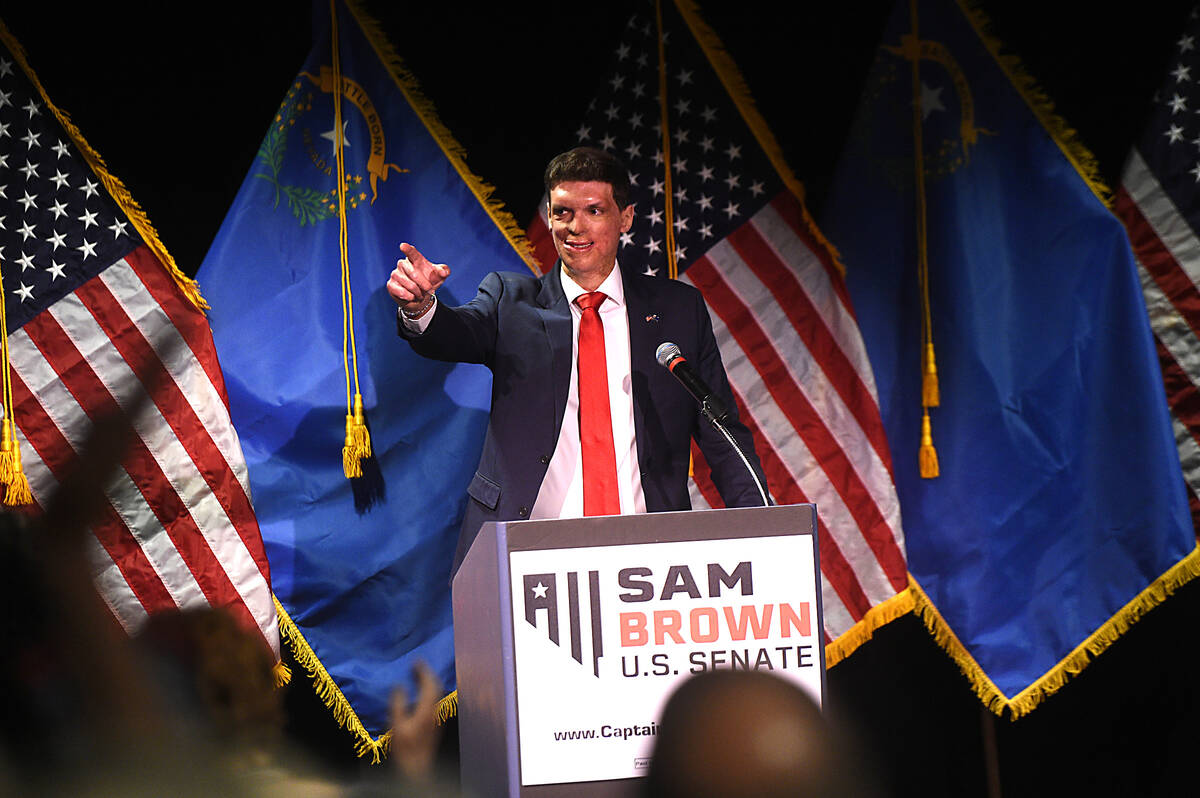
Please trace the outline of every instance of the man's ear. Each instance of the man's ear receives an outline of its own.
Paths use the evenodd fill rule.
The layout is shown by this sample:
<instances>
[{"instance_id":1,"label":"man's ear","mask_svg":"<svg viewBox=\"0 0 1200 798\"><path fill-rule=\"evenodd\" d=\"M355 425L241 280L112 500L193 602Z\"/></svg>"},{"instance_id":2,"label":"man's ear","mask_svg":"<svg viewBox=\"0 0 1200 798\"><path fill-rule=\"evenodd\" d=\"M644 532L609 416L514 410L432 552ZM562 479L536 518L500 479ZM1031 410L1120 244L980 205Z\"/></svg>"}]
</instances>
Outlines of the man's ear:
<instances>
[{"instance_id":1,"label":"man's ear","mask_svg":"<svg viewBox=\"0 0 1200 798\"><path fill-rule=\"evenodd\" d=\"M622 217L621 232L628 232L632 225L634 217L634 204L630 203L621 211Z\"/></svg>"}]
</instances>

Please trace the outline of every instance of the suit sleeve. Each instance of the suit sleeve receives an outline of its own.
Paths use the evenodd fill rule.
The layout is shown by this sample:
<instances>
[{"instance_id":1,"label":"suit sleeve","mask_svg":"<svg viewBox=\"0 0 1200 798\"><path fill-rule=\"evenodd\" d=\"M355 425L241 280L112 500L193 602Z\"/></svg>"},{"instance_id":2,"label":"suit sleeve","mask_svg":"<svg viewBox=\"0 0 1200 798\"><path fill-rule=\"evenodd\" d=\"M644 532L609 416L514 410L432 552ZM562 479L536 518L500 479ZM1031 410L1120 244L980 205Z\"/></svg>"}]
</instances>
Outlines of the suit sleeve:
<instances>
[{"instance_id":1,"label":"suit sleeve","mask_svg":"<svg viewBox=\"0 0 1200 798\"><path fill-rule=\"evenodd\" d=\"M439 361L491 364L496 345L497 311L504 292L504 283L499 274L494 272L487 275L481 283L475 297L465 305L454 307L439 302L425 331L418 334L406 328L401 322L398 326L399 335L407 340L417 354Z\"/></svg>"},{"instance_id":2,"label":"suit sleeve","mask_svg":"<svg viewBox=\"0 0 1200 798\"><path fill-rule=\"evenodd\" d=\"M713 481L727 507L750 507L763 505L762 497L754 480L741 459L721 433L715 429L709 420L697 409L697 423L694 438L711 469ZM740 419L713 331L708 309L702 298L697 294L698 309L696 327L698 340L696 370L707 385L723 402L730 412L724 423L730 434L742 449L765 489L767 485L750 431Z\"/></svg>"}]
</instances>

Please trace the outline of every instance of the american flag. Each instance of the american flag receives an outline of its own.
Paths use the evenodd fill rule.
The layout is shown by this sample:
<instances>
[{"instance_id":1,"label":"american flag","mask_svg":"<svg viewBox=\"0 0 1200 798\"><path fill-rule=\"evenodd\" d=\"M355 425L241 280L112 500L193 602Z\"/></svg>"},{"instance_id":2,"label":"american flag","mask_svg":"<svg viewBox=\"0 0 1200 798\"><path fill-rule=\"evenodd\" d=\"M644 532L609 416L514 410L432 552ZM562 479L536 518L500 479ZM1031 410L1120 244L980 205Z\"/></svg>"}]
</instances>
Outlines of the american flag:
<instances>
[{"instance_id":1,"label":"american flag","mask_svg":"<svg viewBox=\"0 0 1200 798\"><path fill-rule=\"evenodd\" d=\"M250 500L243 454L229 417L224 384L207 322L190 297L185 277L159 257L168 258L136 206L67 119L50 102L9 32L0 25L0 274L3 280L16 437L37 511L45 507L76 462L95 423L133 411L123 422L129 449L102 488L107 502L86 537L94 584L118 623L133 635L154 612L175 608L226 607L249 629L258 630L278 658L279 639L265 551Z\"/></svg>"},{"instance_id":2,"label":"american flag","mask_svg":"<svg viewBox=\"0 0 1200 798\"><path fill-rule=\"evenodd\" d=\"M668 146L663 148L658 27L653 8L630 17L613 62L575 134L579 142L618 154L632 171L636 222L622 240L619 259L661 279L669 279L668 244L671 235L679 279L695 285L706 298L740 415L754 435L772 494L779 504L810 502L817 504L824 615L830 665L848 653L876 627L903 609L908 584L904 540L889 451L880 415L873 377L842 275L829 248L811 222L781 163L767 154L777 146L746 98L736 71L691 5L663 3ZM693 508L722 506L698 449L693 447L696 468L692 488ZM551 267L557 258L542 214L537 215L528 232L543 269ZM892 613L870 612L887 601Z\"/></svg>"},{"instance_id":3,"label":"american flag","mask_svg":"<svg viewBox=\"0 0 1200 798\"><path fill-rule=\"evenodd\" d=\"M1114 209L1127 228L1138 264L1143 292L1155 338L1180 459L1189 492L1189 500L1194 526L1200 531L1200 238L1196 235L1200 227L1200 15L1194 10L1189 18L1188 29L1175 41L1168 77L1155 96L1147 127L1129 156L1114 200Z\"/></svg>"}]
</instances>

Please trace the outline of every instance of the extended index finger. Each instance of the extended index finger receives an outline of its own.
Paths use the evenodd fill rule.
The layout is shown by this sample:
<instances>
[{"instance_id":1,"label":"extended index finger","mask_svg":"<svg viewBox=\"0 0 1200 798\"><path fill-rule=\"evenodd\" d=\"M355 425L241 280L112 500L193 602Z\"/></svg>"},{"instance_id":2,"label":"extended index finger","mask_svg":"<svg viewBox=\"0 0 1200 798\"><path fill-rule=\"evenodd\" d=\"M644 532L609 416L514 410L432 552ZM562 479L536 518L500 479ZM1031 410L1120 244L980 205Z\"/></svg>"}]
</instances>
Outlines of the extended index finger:
<instances>
[{"instance_id":1,"label":"extended index finger","mask_svg":"<svg viewBox=\"0 0 1200 798\"><path fill-rule=\"evenodd\" d=\"M449 276L450 270L446 265L432 263L418 250L413 245L406 243L401 243L400 248L413 268L412 272L414 277L419 276L430 282L429 288L435 288L439 285Z\"/></svg>"},{"instance_id":2,"label":"extended index finger","mask_svg":"<svg viewBox=\"0 0 1200 798\"><path fill-rule=\"evenodd\" d=\"M412 262L414 266L424 271L433 268L433 264L414 246L408 243L401 243L400 248L406 257Z\"/></svg>"}]
</instances>

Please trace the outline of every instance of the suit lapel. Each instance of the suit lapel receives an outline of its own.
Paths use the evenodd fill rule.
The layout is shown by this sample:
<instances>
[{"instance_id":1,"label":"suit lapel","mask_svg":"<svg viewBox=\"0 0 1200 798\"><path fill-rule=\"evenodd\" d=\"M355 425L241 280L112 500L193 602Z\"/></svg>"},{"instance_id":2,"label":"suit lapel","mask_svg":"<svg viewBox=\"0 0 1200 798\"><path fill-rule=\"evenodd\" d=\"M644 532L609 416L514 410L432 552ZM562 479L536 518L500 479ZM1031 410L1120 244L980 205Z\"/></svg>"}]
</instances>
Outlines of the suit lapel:
<instances>
[{"instance_id":1,"label":"suit lapel","mask_svg":"<svg viewBox=\"0 0 1200 798\"><path fill-rule=\"evenodd\" d=\"M639 463L644 466L652 460L653 452L643 450L648 447L651 436L644 433L647 402L652 401L643 388L648 386L656 364L654 352L661 341L655 339L661 334L646 279L623 269L622 278L625 295L629 329L635 432L638 448Z\"/></svg>"},{"instance_id":2,"label":"suit lapel","mask_svg":"<svg viewBox=\"0 0 1200 798\"><path fill-rule=\"evenodd\" d=\"M560 265L557 261L553 267L543 275L537 299L538 311L543 327L545 344L550 354L551 370L550 376L554 402L554 421L555 441L563 420L569 389L573 350L571 313L564 294L559 273Z\"/></svg>"}]
</instances>

